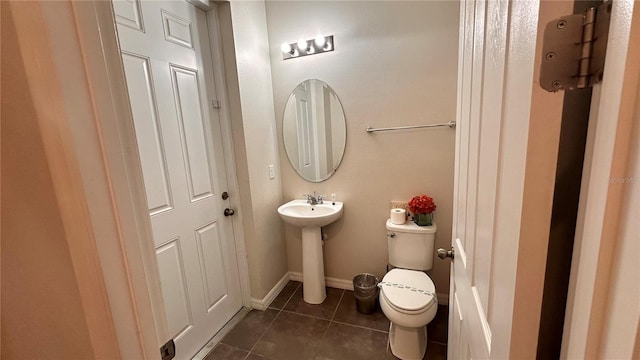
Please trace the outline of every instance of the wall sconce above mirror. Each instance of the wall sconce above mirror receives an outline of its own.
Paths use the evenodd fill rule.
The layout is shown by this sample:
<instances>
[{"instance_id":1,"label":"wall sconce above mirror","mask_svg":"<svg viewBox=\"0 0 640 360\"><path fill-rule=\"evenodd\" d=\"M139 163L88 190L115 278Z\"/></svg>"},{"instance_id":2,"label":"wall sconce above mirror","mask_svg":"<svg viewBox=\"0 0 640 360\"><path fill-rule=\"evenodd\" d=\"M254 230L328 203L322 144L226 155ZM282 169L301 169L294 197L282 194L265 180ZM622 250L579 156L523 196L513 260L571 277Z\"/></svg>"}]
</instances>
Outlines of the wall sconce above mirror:
<instances>
[{"instance_id":1,"label":"wall sconce above mirror","mask_svg":"<svg viewBox=\"0 0 640 360\"><path fill-rule=\"evenodd\" d=\"M343 157L346 143L346 124L344 112L338 96L332 88L321 80L304 80L292 92L285 107L282 127L284 144L289 161L299 175L310 182L320 182L329 178L337 169Z\"/></svg>"},{"instance_id":2,"label":"wall sconce above mirror","mask_svg":"<svg viewBox=\"0 0 640 360\"><path fill-rule=\"evenodd\" d=\"M282 55L284 60L295 58L322 53L329 52L334 50L334 41L332 35L328 36L318 35L316 38L308 40L302 39L294 43L283 43L281 46Z\"/></svg>"}]
</instances>

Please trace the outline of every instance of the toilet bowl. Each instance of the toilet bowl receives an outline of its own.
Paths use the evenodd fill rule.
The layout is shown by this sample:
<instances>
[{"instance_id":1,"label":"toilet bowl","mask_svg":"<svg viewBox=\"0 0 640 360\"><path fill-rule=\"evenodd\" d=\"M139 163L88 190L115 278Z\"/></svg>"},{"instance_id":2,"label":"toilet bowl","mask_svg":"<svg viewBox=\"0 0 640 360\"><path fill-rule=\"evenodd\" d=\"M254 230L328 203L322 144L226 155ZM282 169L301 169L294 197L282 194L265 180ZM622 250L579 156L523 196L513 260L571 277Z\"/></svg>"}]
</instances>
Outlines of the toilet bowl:
<instances>
[{"instance_id":1,"label":"toilet bowl","mask_svg":"<svg viewBox=\"0 0 640 360\"><path fill-rule=\"evenodd\" d=\"M434 283L424 271L432 268L433 260L436 225L428 226L418 226L412 223L399 225L391 223L388 219L386 224L388 241L389 263L394 268L385 275L380 283L380 290L379 303L384 314L390 320L389 343L393 355L403 360L422 359L426 351L427 343L427 336L426 325L434 319L438 306Z\"/></svg>"},{"instance_id":2,"label":"toilet bowl","mask_svg":"<svg viewBox=\"0 0 640 360\"><path fill-rule=\"evenodd\" d=\"M426 325L433 320L437 311L437 303L434 284L424 272L396 268L386 274L380 284L380 305L383 312L390 321L389 339L391 350L394 356L404 360L422 359L426 351L427 341Z\"/></svg>"}]
</instances>

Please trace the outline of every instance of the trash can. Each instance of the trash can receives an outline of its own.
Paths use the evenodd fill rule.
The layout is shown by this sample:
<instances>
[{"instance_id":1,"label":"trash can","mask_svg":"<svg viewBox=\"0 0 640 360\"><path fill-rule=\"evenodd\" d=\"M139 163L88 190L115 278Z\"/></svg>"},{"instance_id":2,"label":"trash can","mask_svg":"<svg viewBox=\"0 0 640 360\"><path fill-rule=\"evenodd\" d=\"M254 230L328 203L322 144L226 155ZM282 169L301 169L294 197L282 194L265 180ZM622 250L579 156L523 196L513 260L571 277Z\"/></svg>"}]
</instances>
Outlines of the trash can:
<instances>
[{"instance_id":1,"label":"trash can","mask_svg":"<svg viewBox=\"0 0 640 360\"><path fill-rule=\"evenodd\" d=\"M367 273L357 274L353 279L354 293L356 305L358 311L365 314L370 314L376 311L378 300L378 280L375 275Z\"/></svg>"}]
</instances>

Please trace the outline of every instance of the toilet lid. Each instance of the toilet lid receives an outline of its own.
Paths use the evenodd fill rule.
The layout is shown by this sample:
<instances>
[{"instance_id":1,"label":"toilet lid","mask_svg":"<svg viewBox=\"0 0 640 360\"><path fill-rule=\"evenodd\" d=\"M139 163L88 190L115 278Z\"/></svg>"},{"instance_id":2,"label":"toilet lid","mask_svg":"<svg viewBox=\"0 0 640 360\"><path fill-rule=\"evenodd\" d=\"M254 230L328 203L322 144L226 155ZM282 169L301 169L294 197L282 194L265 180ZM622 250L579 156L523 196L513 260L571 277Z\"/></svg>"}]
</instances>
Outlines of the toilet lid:
<instances>
[{"instance_id":1,"label":"toilet lid","mask_svg":"<svg viewBox=\"0 0 640 360\"><path fill-rule=\"evenodd\" d=\"M426 309L432 306L436 301L435 290L435 286L430 278L424 272L412 270L400 269L396 268L388 272L381 281L379 286L388 303L398 310L403 310L413 312Z\"/></svg>"}]
</instances>

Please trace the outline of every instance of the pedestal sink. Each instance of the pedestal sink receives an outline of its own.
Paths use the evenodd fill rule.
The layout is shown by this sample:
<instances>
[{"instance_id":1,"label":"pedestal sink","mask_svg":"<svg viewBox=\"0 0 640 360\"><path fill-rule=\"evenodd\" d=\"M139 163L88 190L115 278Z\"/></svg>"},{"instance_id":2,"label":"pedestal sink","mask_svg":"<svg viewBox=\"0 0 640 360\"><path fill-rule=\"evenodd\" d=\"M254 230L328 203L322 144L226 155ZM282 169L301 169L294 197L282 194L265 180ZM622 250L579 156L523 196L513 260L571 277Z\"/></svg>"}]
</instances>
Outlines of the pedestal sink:
<instances>
[{"instance_id":1,"label":"pedestal sink","mask_svg":"<svg viewBox=\"0 0 640 360\"><path fill-rule=\"evenodd\" d=\"M303 248L302 252L303 268L303 297L305 302L312 304L321 304L326 298L323 258L321 227L329 224L337 220L342 217L343 209L343 202L326 202L322 204L311 205L305 200L293 200L284 204L278 208L278 212L282 219L287 223L302 228L302 236Z\"/></svg>"}]
</instances>

